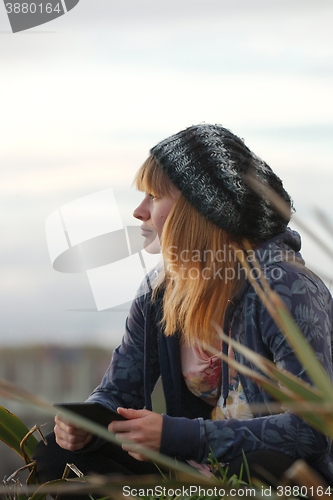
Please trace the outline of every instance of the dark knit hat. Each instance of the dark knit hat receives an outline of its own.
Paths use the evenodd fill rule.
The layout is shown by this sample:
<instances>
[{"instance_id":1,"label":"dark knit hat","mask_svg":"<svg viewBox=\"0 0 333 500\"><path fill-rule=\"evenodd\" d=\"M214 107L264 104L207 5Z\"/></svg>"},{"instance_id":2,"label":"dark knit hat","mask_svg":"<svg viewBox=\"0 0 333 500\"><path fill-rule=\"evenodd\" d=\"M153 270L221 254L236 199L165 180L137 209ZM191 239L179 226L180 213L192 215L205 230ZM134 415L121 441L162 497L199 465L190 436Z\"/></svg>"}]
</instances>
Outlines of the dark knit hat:
<instances>
[{"instance_id":1,"label":"dark knit hat","mask_svg":"<svg viewBox=\"0 0 333 500\"><path fill-rule=\"evenodd\" d=\"M246 182L245 175L250 174L273 190L291 207L291 199L283 187L282 182L269 166L249 150L242 140L220 125L200 124L186 129L162 141L151 149L151 153L157 160L169 178L196 209L219 227L234 235L244 238L264 241L284 231L289 221L283 216L263 197L252 189Z\"/></svg>"}]
</instances>

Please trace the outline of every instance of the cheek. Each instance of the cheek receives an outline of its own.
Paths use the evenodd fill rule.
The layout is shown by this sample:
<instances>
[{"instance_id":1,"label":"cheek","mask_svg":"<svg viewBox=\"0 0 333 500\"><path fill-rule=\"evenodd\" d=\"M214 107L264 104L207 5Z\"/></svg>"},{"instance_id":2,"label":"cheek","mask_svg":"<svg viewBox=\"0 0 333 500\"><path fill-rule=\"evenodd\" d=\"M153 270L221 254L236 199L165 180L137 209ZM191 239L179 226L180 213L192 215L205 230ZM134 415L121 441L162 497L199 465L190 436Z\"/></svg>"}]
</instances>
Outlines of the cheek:
<instances>
[{"instance_id":1,"label":"cheek","mask_svg":"<svg viewBox=\"0 0 333 500\"><path fill-rule=\"evenodd\" d=\"M163 228L165 220L166 220L166 216L165 216L161 214L156 217L154 222L154 226L159 236L161 235L161 232Z\"/></svg>"},{"instance_id":2,"label":"cheek","mask_svg":"<svg viewBox=\"0 0 333 500\"><path fill-rule=\"evenodd\" d=\"M153 224L156 230L159 235L160 236L165 222L169 213L169 210L164 210L166 209L158 211L156 214L154 214Z\"/></svg>"},{"instance_id":3,"label":"cheek","mask_svg":"<svg viewBox=\"0 0 333 500\"><path fill-rule=\"evenodd\" d=\"M175 202L175 200L171 199L162 205L160 205L152 215L152 222L155 228L159 235L160 237L165 222Z\"/></svg>"}]
</instances>

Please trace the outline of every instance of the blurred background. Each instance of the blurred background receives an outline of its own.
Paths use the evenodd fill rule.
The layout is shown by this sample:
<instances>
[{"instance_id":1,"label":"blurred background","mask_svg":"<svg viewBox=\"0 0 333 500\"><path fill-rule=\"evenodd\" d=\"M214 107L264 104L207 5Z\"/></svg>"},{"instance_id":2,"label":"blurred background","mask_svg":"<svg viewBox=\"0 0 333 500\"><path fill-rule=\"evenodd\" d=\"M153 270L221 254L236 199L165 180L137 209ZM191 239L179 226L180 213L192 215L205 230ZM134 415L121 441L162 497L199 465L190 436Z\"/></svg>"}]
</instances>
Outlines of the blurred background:
<instances>
[{"instance_id":1,"label":"blurred background","mask_svg":"<svg viewBox=\"0 0 333 500\"><path fill-rule=\"evenodd\" d=\"M12 34L4 6L0 5L0 202L1 209L0 266L0 308L1 376L51 400L83 400L98 382L108 363L112 350L120 342L129 303L98 312L86 273L61 273L53 269L46 242L45 222L50 214L66 203L112 187L124 226L135 224L132 213L142 196L131 187L134 174L156 142L187 126L201 122L220 123L244 139L247 145L277 172L294 201L296 216L331 245L332 238L320 223L316 209L320 209L332 223L333 137L333 5L331 0L232 0L80 0L74 9L54 21L23 32ZM322 275L331 288L332 264L322 248L303 231L303 254L309 266ZM32 416L11 402L0 402L30 422ZM33 415L34 424L43 422L42 416ZM301 224L295 219L291 225L298 230ZM5 467L0 464L0 478Z\"/></svg>"}]
</instances>

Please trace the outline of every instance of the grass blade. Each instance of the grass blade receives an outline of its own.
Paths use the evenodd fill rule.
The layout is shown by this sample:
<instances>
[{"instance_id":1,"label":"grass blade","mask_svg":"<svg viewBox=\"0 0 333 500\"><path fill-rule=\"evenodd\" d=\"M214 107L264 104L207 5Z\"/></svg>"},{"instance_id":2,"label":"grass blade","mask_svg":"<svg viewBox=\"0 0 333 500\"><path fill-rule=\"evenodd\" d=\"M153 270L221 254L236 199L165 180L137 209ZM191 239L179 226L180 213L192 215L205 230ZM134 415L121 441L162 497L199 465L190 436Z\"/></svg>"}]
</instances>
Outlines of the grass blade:
<instances>
[{"instance_id":1,"label":"grass blade","mask_svg":"<svg viewBox=\"0 0 333 500\"><path fill-rule=\"evenodd\" d=\"M295 322L284 303L277 293L272 290L263 273L257 261L253 260L253 264L258 272L259 282L254 278L243 251L235 250L236 254L247 273L247 276L251 284L271 316L285 336L301 363L305 368L310 378L316 387L327 397L329 401L333 401L333 385L323 366L316 357L314 352ZM248 247L250 245L245 243Z\"/></svg>"},{"instance_id":2,"label":"grass blade","mask_svg":"<svg viewBox=\"0 0 333 500\"><path fill-rule=\"evenodd\" d=\"M24 438L29 432L29 430L18 417L10 412L4 407L0 407L0 439L4 442L14 450L23 458L25 458L20 446L21 442ZM29 436L25 445L24 450L27 457L31 460L33 450L37 444L37 439L33 436Z\"/></svg>"}]
</instances>

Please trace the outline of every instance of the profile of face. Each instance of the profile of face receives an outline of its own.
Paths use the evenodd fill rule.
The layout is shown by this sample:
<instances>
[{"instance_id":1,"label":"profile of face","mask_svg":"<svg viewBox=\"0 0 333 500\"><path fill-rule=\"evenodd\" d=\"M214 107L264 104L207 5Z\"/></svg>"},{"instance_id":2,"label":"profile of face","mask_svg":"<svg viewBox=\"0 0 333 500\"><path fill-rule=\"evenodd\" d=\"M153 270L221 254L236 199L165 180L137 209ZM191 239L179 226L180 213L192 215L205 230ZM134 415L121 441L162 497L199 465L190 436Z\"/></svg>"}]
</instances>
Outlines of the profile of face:
<instances>
[{"instance_id":1,"label":"profile of face","mask_svg":"<svg viewBox=\"0 0 333 500\"><path fill-rule=\"evenodd\" d=\"M176 187L173 187L170 194L161 196L160 197L154 196L146 192L142 201L138 207L134 210L133 215L136 218L142 221L141 230L141 235L145 238L143 246L148 253L160 253L160 240L165 222L172 208L180 193Z\"/></svg>"}]
</instances>

